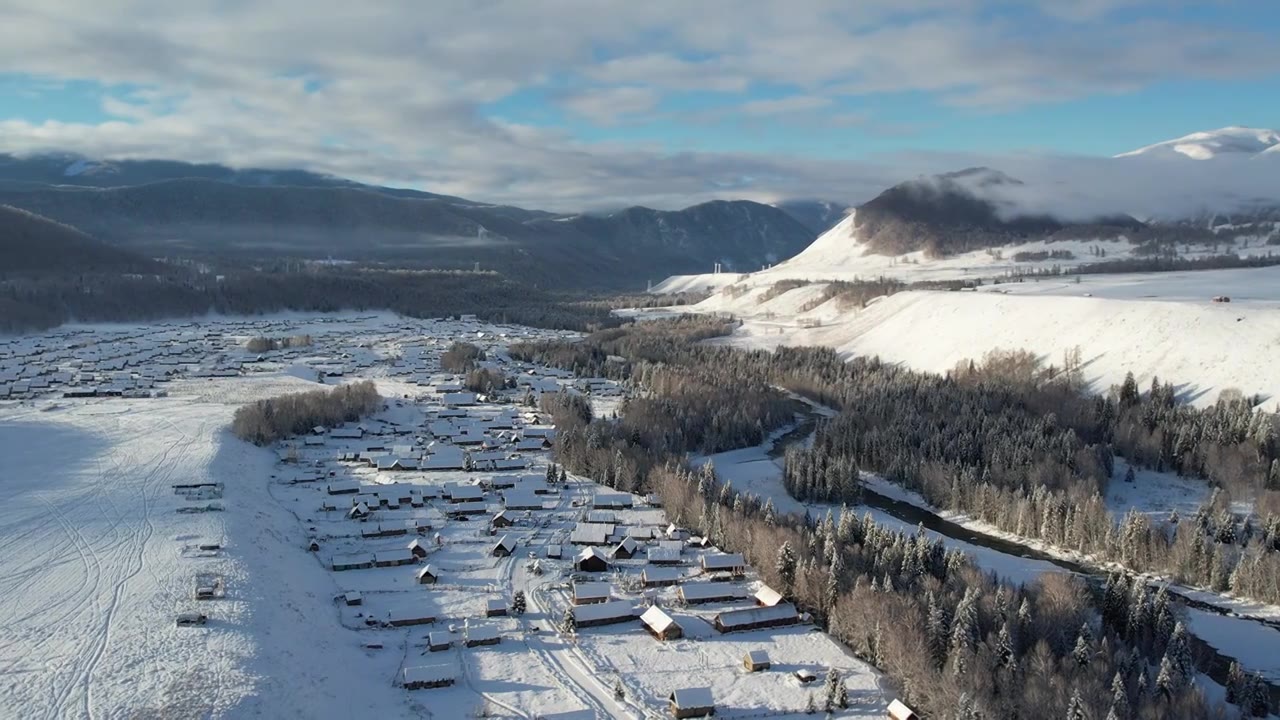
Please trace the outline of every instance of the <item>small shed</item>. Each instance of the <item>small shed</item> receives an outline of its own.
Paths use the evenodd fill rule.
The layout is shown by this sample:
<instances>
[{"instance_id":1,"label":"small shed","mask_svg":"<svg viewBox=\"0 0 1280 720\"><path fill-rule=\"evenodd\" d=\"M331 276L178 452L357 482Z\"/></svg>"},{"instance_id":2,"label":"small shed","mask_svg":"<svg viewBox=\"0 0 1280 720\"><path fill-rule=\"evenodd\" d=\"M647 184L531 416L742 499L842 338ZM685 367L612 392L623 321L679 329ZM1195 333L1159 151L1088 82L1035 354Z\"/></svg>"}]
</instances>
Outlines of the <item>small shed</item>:
<instances>
[{"instance_id":1,"label":"small shed","mask_svg":"<svg viewBox=\"0 0 1280 720\"><path fill-rule=\"evenodd\" d=\"M817 675L810 670L802 668L794 671L793 676L803 685L807 685L817 680Z\"/></svg>"},{"instance_id":2,"label":"small shed","mask_svg":"<svg viewBox=\"0 0 1280 720\"><path fill-rule=\"evenodd\" d=\"M423 585L428 584L434 584L438 582L438 576L436 571L432 566L428 564L419 569L415 575L416 582Z\"/></svg>"},{"instance_id":3,"label":"small shed","mask_svg":"<svg viewBox=\"0 0 1280 720\"><path fill-rule=\"evenodd\" d=\"M508 615L508 607L506 601L500 598L494 598L486 600L486 617L499 617Z\"/></svg>"},{"instance_id":4,"label":"small shed","mask_svg":"<svg viewBox=\"0 0 1280 720\"><path fill-rule=\"evenodd\" d=\"M641 620L651 635L660 640L664 641L683 637L683 629L666 611L656 605L648 608L641 616Z\"/></svg>"},{"instance_id":5,"label":"small shed","mask_svg":"<svg viewBox=\"0 0 1280 720\"><path fill-rule=\"evenodd\" d=\"M715 712L714 702L710 688L706 687L678 689L668 696L670 710L673 717L679 719L712 716Z\"/></svg>"},{"instance_id":6,"label":"small shed","mask_svg":"<svg viewBox=\"0 0 1280 720\"><path fill-rule=\"evenodd\" d=\"M577 555L575 561L575 570L582 572L606 572L609 568L609 563L605 556L601 551L594 547L587 547Z\"/></svg>"},{"instance_id":7,"label":"small shed","mask_svg":"<svg viewBox=\"0 0 1280 720\"><path fill-rule=\"evenodd\" d=\"M433 631L428 634L428 649L432 652L437 652L447 650L452 646L452 634L446 631Z\"/></svg>"},{"instance_id":8,"label":"small shed","mask_svg":"<svg viewBox=\"0 0 1280 720\"><path fill-rule=\"evenodd\" d=\"M427 546L418 539L413 539L408 543L407 548L414 557L421 559L426 557L428 553Z\"/></svg>"},{"instance_id":9,"label":"small shed","mask_svg":"<svg viewBox=\"0 0 1280 720\"><path fill-rule=\"evenodd\" d=\"M453 685L456 680L452 666L448 665L405 667L402 673L403 686L409 690L445 687Z\"/></svg>"},{"instance_id":10,"label":"small shed","mask_svg":"<svg viewBox=\"0 0 1280 720\"><path fill-rule=\"evenodd\" d=\"M613 555L615 559L632 559L639 550L639 545L636 540L630 537L626 537L614 548Z\"/></svg>"},{"instance_id":11,"label":"small shed","mask_svg":"<svg viewBox=\"0 0 1280 720\"><path fill-rule=\"evenodd\" d=\"M360 593L356 591L348 591L343 596L343 601L348 606L358 606L362 605L362 597Z\"/></svg>"},{"instance_id":12,"label":"small shed","mask_svg":"<svg viewBox=\"0 0 1280 720\"><path fill-rule=\"evenodd\" d=\"M513 521L506 511L502 510L495 514L491 521L492 526L496 528L506 528L513 525Z\"/></svg>"},{"instance_id":13,"label":"small shed","mask_svg":"<svg viewBox=\"0 0 1280 720\"><path fill-rule=\"evenodd\" d=\"M918 717L914 711L899 700L895 699L889 704L887 711L887 717L893 720L918 720Z\"/></svg>"},{"instance_id":14,"label":"small shed","mask_svg":"<svg viewBox=\"0 0 1280 720\"><path fill-rule=\"evenodd\" d=\"M770 669L771 663L769 656L764 649L748 651L744 656L743 661L744 668L750 672L757 672Z\"/></svg>"},{"instance_id":15,"label":"small shed","mask_svg":"<svg viewBox=\"0 0 1280 720\"><path fill-rule=\"evenodd\" d=\"M554 544L546 546L546 557L552 559L558 559L562 558L563 554L562 546L558 544Z\"/></svg>"},{"instance_id":16,"label":"small shed","mask_svg":"<svg viewBox=\"0 0 1280 720\"><path fill-rule=\"evenodd\" d=\"M315 538L311 538L308 542L308 550L311 552L318 552L320 548L319 541Z\"/></svg>"},{"instance_id":17,"label":"small shed","mask_svg":"<svg viewBox=\"0 0 1280 720\"><path fill-rule=\"evenodd\" d=\"M507 535L503 535L494 546L491 553L495 557L509 557L515 552L517 545L516 540Z\"/></svg>"}]
</instances>

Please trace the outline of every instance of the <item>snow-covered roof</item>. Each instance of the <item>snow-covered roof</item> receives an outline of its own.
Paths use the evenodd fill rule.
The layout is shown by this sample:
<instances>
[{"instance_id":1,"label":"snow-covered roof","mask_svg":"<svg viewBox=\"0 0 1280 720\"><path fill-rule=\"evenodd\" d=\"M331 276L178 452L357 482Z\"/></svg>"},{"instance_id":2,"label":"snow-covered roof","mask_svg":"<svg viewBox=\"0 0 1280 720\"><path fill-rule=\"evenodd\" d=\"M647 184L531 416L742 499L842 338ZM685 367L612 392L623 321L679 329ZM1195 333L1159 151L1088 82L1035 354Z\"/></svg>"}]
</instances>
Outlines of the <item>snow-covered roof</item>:
<instances>
[{"instance_id":1,"label":"snow-covered roof","mask_svg":"<svg viewBox=\"0 0 1280 720\"><path fill-rule=\"evenodd\" d=\"M782 595L767 585L762 585L760 589L755 593L754 598L760 605L770 607L779 604L783 599Z\"/></svg>"},{"instance_id":2,"label":"snow-covered roof","mask_svg":"<svg viewBox=\"0 0 1280 720\"><path fill-rule=\"evenodd\" d=\"M710 687L701 687L675 690L668 698L680 709L715 707Z\"/></svg>"},{"instance_id":3,"label":"snow-covered roof","mask_svg":"<svg viewBox=\"0 0 1280 720\"><path fill-rule=\"evenodd\" d=\"M677 624L674 619L661 608L655 605L648 608L641 616L641 621L643 622L655 632L660 633Z\"/></svg>"},{"instance_id":4,"label":"snow-covered roof","mask_svg":"<svg viewBox=\"0 0 1280 720\"><path fill-rule=\"evenodd\" d=\"M580 562L594 557L607 562L607 557L598 548L592 547L588 547L579 552L576 557L576 561Z\"/></svg>"},{"instance_id":5,"label":"snow-covered roof","mask_svg":"<svg viewBox=\"0 0 1280 720\"><path fill-rule=\"evenodd\" d=\"M646 555L649 562L678 562L681 557L681 552L677 549L657 547L648 549Z\"/></svg>"},{"instance_id":6,"label":"snow-covered roof","mask_svg":"<svg viewBox=\"0 0 1280 720\"><path fill-rule=\"evenodd\" d=\"M493 640L499 638L499 632L495 626L487 623L481 624L469 624L465 630L466 637L469 642L481 642Z\"/></svg>"},{"instance_id":7,"label":"snow-covered roof","mask_svg":"<svg viewBox=\"0 0 1280 720\"><path fill-rule=\"evenodd\" d=\"M645 581L654 582L673 582L682 579L684 575L682 569L678 567L646 567L643 571L643 577Z\"/></svg>"},{"instance_id":8,"label":"snow-covered roof","mask_svg":"<svg viewBox=\"0 0 1280 720\"><path fill-rule=\"evenodd\" d=\"M516 548L517 544L515 539L507 535L503 535L494 546L495 549L502 548L509 552L513 552Z\"/></svg>"},{"instance_id":9,"label":"snow-covered roof","mask_svg":"<svg viewBox=\"0 0 1280 720\"><path fill-rule=\"evenodd\" d=\"M759 607L747 609L727 611L718 614L715 619L722 627L736 627L749 626L758 623L797 618L798 614L794 606L788 602L771 607Z\"/></svg>"},{"instance_id":10,"label":"snow-covered roof","mask_svg":"<svg viewBox=\"0 0 1280 720\"><path fill-rule=\"evenodd\" d=\"M738 586L726 583L704 582L682 585L679 590L682 597L688 601L705 601L723 599L737 599L743 597L743 590Z\"/></svg>"},{"instance_id":11,"label":"snow-covered roof","mask_svg":"<svg viewBox=\"0 0 1280 720\"><path fill-rule=\"evenodd\" d=\"M332 561L333 566L345 566L365 564L369 564L373 562L373 555L368 553L356 553L348 554L334 555Z\"/></svg>"},{"instance_id":12,"label":"snow-covered roof","mask_svg":"<svg viewBox=\"0 0 1280 720\"><path fill-rule=\"evenodd\" d=\"M615 600L602 603L574 606L571 609L575 621L579 623L635 616L635 609L631 602L626 600Z\"/></svg>"},{"instance_id":13,"label":"snow-covered roof","mask_svg":"<svg viewBox=\"0 0 1280 720\"><path fill-rule=\"evenodd\" d=\"M574 598L579 600L586 599L608 598L611 593L611 585L606 582L579 582L573 584L573 592Z\"/></svg>"},{"instance_id":14,"label":"snow-covered roof","mask_svg":"<svg viewBox=\"0 0 1280 720\"><path fill-rule=\"evenodd\" d=\"M767 651L761 649L747 651L746 658L753 664L766 664L771 663Z\"/></svg>"},{"instance_id":15,"label":"snow-covered roof","mask_svg":"<svg viewBox=\"0 0 1280 720\"><path fill-rule=\"evenodd\" d=\"M406 685L421 683L436 683L454 679L455 673L453 665L433 665L425 666L406 667L403 671L403 680Z\"/></svg>"},{"instance_id":16,"label":"snow-covered roof","mask_svg":"<svg viewBox=\"0 0 1280 720\"><path fill-rule=\"evenodd\" d=\"M416 574L415 577L420 580L424 577L428 576L433 577L437 577L435 569L429 564L420 568Z\"/></svg>"},{"instance_id":17,"label":"snow-covered roof","mask_svg":"<svg viewBox=\"0 0 1280 720\"><path fill-rule=\"evenodd\" d=\"M721 553L715 553L702 556L702 568L709 570L728 570L738 568L744 568L747 564L742 554L736 553L731 554Z\"/></svg>"},{"instance_id":18,"label":"snow-covered roof","mask_svg":"<svg viewBox=\"0 0 1280 720\"><path fill-rule=\"evenodd\" d=\"M408 548L400 548L394 549L378 551L374 553L374 559L375 563L411 562L416 558Z\"/></svg>"}]
</instances>

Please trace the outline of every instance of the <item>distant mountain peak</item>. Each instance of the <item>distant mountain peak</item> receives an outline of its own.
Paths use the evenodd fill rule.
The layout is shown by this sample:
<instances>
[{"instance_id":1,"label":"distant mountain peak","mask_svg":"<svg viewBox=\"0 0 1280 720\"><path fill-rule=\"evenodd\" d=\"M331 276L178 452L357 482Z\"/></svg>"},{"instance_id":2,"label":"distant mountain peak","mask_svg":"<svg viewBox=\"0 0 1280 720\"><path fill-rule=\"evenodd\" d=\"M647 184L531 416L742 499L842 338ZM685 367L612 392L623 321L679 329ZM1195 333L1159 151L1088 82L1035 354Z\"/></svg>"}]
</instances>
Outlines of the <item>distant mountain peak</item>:
<instances>
[{"instance_id":1,"label":"distant mountain peak","mask_svg":"<svg viewBox=\"0 0 1280 720\"><path fill-rule=\"evenodd\" d=\"M1114 156L1118 158L1143 156L1152 157L1187 158L1198 160L1209 160L1222 156L1257 156L1265 153L1276 154L1275 148L1280 146L1280 131L1271 129L1229 126L1215 130L1196 132L1174 139L1157 143Z\"/></svg>"}]
</instances>

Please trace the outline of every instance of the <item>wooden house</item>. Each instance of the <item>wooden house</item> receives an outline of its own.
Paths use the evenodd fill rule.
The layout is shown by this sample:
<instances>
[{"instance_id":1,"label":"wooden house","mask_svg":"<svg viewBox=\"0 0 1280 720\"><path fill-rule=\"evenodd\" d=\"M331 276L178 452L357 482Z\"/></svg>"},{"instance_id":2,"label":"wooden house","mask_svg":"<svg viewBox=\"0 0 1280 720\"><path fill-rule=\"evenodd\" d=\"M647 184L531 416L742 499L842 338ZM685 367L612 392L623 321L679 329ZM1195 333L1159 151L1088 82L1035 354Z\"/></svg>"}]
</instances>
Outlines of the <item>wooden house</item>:
<instances>
[{"instance_id":1,"label":"wooden house","mask_svg":"<svg viewBox=\"0 0 1280 720\"><path fill-rule=\"evenodd\" d=\"M415 538L408 543L407 548L416 558L421 559L426 557L428 553L426 545L419 539Z\"/></svg>"},{"instance_id":2,"label":"wooden house","mask_svg":"<svg viewBox=\"0 0 1280 720\"><path fill-rule=\"evenodd\" d=\"M491 625L487 624L468 624L464 631L464 645L469 648L473 647L491 645L496 645L500 643L500 635L497 629Z\"/></svg>"},{"instance_id":3,"label":"wooden house","mask_svg":"<svg viewBox=\"0 0 1280 720\"><path fill-rule=\"evenodd\" d=\"M771 607L759 607L721 612L714 617L713 624L719 632L726 633L792 625L800 623L800 617L794 606L788 602Z\"/></svg>"},{"instance_id":4,"label":"wooden house","mask_svg":"<svg viewBox=\"0 0 1280 720\"><path fill-rule=\"evenodd\" d=\"M494 546L491 553L495 557L508 557L512 555L516 549L517 545L516 540L507 535L503 535Z\"/></svg>"},{"instance_id":5,"label":"wooden house","mask_svg":"<svg viewBox=\"0 0 1280 720\"><path fill-rule=\"evenodd\" d=\"M579 582L573 584L573 597L572 601L574 605L583 605L607 602L611 596L611 584L604 582Z\"/></svg>"},{"instance_id":6,"label":"wooden house","mask_svg":"<svg viewBox=\"0 0 1280 720\"><path fill-rule=\"evenodd\" d=\"M683 573L682 569L673 567L646 567L641 574L642 584L646 587L660 587L676 585L683 579Z\"/></svg>"},{"instance_id":7,"label":"wooden house","mask_svg":"<svg viewBox=\"0 0 1280 720\"><path fill-rule=\"evenodd\" d=\"M704 572L727 572L733 575L744 575L747 565L744 556L739 553L713 553L702 556L701 561L701 566Z\"/></svg>"},{"instance_id":8,"label":"wooden house","mask_svg":"<svg viewBox=\"0 0 1280 720\"><path fill-rule=\"evenodd\" d=\"M438 665L434 666L421 666L404 668L402 675L402 681L405 689L412 690L444 687L453 685L455 681L455 675L452 665Z\"/></svg>"},{"instance_id":9,"label":"wooden house","mask_svg":"<svg viewBox=\"0 0 1280 720\"><path fill-rule=\"evenodd\" d=\"M609 568L609 564L605 556L600 550L595 547L589 547L584 549L576 556L574 566L576 571L585 572L606 572Z\"/></svg>"},{"instance_id":10,"label":"wooden house","mask_svg":"<svg viewBox=\"0 0 1280 720\"><path fill-rule=\"evenodd\" d=\"M491 521L492 526L496 528L506 528L513 525L513 521L504 509L495 514Z\"/></svg>"},{"instance_id":11,"label":"wooden house","mask_svg":"<svg viewBox=\"0 0 1280 720\"><path fill-rule=\"evenodd\" d=\"M320 548L320 544L316 538L310 538L308 542L308 551L313 552L318 552Z\"/></svg>"},{"instance_id":12,"label":"wooden house","mask_svg":"<svg viewBox=\"0 0 1280 720\"><path fill-rule=\"evenodd\" d=\"M616 559L630 559L634 557L639 550L639 544L632 537L626 537L613 549L613 557Z\"/></svg>"},{"instance_id":13,"label":"wooden house","mask_svg":"<svg viewBox=\"0 0 1280 720\"><path fill-rule=\"evenodd\" d=\"M680 586L677 592L681 600L687 604L699 604L717 602L729 602L740 600L744 594L743 590L736 585L727 583L715 583L699 582Z\"/></svg>"},{"instance_id":14,"label":"wooden house","mask_svg":"<svg viewBox=\"0 0 1280 720\"><path fill-rule=\"evenodd\" d=\"M746 670L750 672L757 672L770 669L771 663L769 656L764 649L748 651L743 658L743 665Z\"/></svg>"},{"instance_id":15,"label":"wooden house","mask_svg":"<svg viewBox=\"0 0 1280 720\"><path fill-rule=\"evenodd\" d=\"M715 712L714 701L709 687L679 689L670 694L668 698L670 711L673 717L678 719L704 717L712 716Z\"/></svg>"},{"instance_id":16,"label":"wooden house","mask_svg":"<svg viewBox=\"0 0 1280 720\"><path fill-rule=\"evenodd\" d=\"M434 623L436 618L433 612L425 608L399 608L388 611L387 624L394 627L411 626Z\"/></svg>"},{"instance_id":17,"label":"wooden house","mask_svg":"<svg viewBox=\"0 0 1280 720\"><path fill-rule=\"evenodd\" d=\"M419 569L415 575L416 582L419 584L435 584L439 580L437 572L432 566L428 564Z\"/></svg>"},{"instance_id":18,"label":"wooden house","mask_svg":"<svg viewBox=\"0 0 1280 720\"><path fill-rule=\"evenodd\" d=\"M595 604L575 606L570 608L577 628L583 628L621 623L636 619L635 609L630 601L618 600Z\"/></svg>"},{"instance_id":19,"label":"wooden house","mask_svg":"<svg viewBox=\"0 0 1280 720\"><path fill-rule=\"evenodd\" d=\"M486 617L500 617L508 615L508 607L506 601L500 598L493 598L486 601Z\"/></svg>"},{"instance_id":20,"label":"wooden house","mask_svg":"<svg viewBox=\"0 0 1280 720\"><path fill-rule=\"evenodd\" d=\"M348 606L361 606L363 602L361 594L356 591L348 591L342 596L344 604Z\"/></svg>"},{"instance_id":21,"label":"wooden house","mask_svg":"<svg viewBox=\"0 0 1280 720\"><path fill-rule=\"evenodd\" d=\"M452 645L452 633L445 631L433 631L428 634L428 649L432 652L438 652L448 650Z\"/></svg>"},{"instance_id":22,"label":"wooden house","mask_svg":"<svg viewBox=\"0 0 1280 720\"><path fill-rule=\"evenodd\" d=\"M373 567L374 558L372 554L366 553L358 553L354 554L336 555L332 558L331 564L333 571L342 571L358 569L365 569Z\"/></svg>"},{"instance_id":23,"label":"wooden house","mask_svg":"<svg viewBox=\"0 0 1280 720\"><path fill-rule=\"evenodd\" d=\"M683 631L681 627L668 613L656 605L655 605L648 608L641 616L641 620L651 635L660 640L664 641L683 637Z\"/></svg>"},{"instance_id":24,"label":"wooden house","mask_svg":"<svg viewBox=\"0 0 1280 720\"><path fill-rule=\"evenodd\" d=\"M377 567L391 567L407 565L416 563L418 558L407 548L380 551L374 552L374 565Z\"/></svg>"}]
</instances>

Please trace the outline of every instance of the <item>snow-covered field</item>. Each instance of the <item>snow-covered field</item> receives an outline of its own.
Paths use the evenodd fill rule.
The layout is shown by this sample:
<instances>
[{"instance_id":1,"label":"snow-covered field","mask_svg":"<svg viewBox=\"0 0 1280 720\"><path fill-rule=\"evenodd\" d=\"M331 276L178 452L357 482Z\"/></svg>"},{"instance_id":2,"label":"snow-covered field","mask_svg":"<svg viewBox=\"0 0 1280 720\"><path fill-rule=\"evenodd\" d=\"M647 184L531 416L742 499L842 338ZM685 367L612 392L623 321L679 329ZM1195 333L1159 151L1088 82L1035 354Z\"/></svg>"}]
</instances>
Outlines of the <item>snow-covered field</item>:
<instances>
[{"instance_id":1,"label":"snow-covered field","mask_svg":"<svg viewBox=\"0 0 1280 720\"><path fill-rule=\"evenodd\" d=\"M571 602L572 529L592 503L597 486L577 477L543 497L543 510L506 510L512 526L490 529L504 502L503 484L527 476L535 487L545 473L546 451L515 446L532 438L538 417L522 403L523 394L574 384L574 379L507 362L502 347L508 341L549 333L463 321L412 321L389 316L208 321L145 327L75 328L0 342L0 367L21 390L0 403L0 445L6 461L0 506L0 717L307 717L656 717L666 712L666 696L676 688L709 687L723 718L799 715L813 690L798 683L789 671L840 669L854 703L841 717L881 717L888 699L877 673L808 625L723 635L710 626L716 612L751 605L750 601L682 607L673 588L642 589L635 580L645 561L621 560L593 579L612 583L612 597L635 605L662 603L685 630L685 638L659 642L638 621L581 629L573 639L554 631ZM363 424L361 439L324 435L261 449L235 439L227 428L236 407L253 400L365 377L374 378L388 406ZM456 338L486 346L494 366L519 377L520 386L495 402L446 408L453 378L439 374L438 355ZM445 457L453 442L466 443L472 458L500 458L511 470L388 470L386 460ZM335 556L404 552L416 538L425 557L397 566L334 570ZM311 346L255 355L242 349L246 337L311 334ZM618 510L614 534L667 526L660 508ZM480 494L479 514L464 522L439 493L453 482ZM451 687L405 690L404 668L441 668ZM740 669L748 649L767 649L775 669L751 675ZM592 403L607 412L618 406L617 387L591 380ZM526 592L528 613L487 618L490 600L508 608L517 590ZM690 548L679 565L687 584L704 584L696 560L709 551ZM431 625L391 626L392 613L435 615ZM207 615L204 626L176 627L174 618L185 611ZM516 543L513 556L496 557L492 549L504 535ZM426 564L440 577L435 585L419 585L415 575ZM496 645L464 646L490 631L500 639ZM429 632L452 646L434 653L426 645ZM214 586L215 599L196 600L197 585ZM356 483L358 494L330 494L344 482ZM371 509L363 519L347 516L359 502ZM740 589L748 597L757 584L749 572ZM186 495L174 485L205 485ZM349 592L360 593L360 605L347 605Z\"/></svg>"},{"instance_id":2,"label":"snow-covered field","mask_svg":"<svg viewBox=\"0 0 1280 720\"><path fill-rule=\"evenodd\" d=\"M1280 267L1191 273L1088 276L1079 284L1054 279L988 286L977 292L908 291L875 300L863 308L841 308L836 299L808 308L821 294L823 283L802 286L760 303L769 287L761 285L734 298L721 292L691 308L695 312L732 314L745 322L727 342L741 346L771 348L780 345L827 345L849 356L875 355L925 371L946 372L963 360L976 359L993 350L1026 349L1038 353L1046 364L1061 364L1065 353L1079 347L1084 359L1083 373L1095 391L1104 392L1131 372L1145 386L1154 376L1176 384L1183 399L1198 405L1212 404L1226 388L1263 396L1265 403L1280 398L1280 366L1269 361L1280 344ZM1230 294L1231 303L1208 302L1216 294Z\"/></svg>"}]
</instances>

